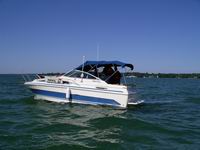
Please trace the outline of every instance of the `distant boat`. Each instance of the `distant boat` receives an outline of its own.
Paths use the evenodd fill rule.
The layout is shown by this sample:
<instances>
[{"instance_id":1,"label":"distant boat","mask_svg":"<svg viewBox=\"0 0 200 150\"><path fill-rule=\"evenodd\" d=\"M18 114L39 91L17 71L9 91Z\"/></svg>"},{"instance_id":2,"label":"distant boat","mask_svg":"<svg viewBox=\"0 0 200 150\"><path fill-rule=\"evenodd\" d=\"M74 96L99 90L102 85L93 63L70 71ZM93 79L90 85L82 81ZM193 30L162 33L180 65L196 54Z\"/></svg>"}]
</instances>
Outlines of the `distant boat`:
<instances>
[{"instance_id":1,"label":"distant boat","mask_svg":"<svg viewBox=\"0 0 200 150\"><path fill-rule=\"evenodd\" d=\"M43 78L36 79L30 82L26 82L25 85L27 85L35 95L35 99L42 99L50 101L65 103L75 103L97 105L106 105L113 106L121 108L126 108L128 103L128 97L129 93L126 85L120 84L120 77L121 75L118 70L118 67L125 68L123 67L128 67L132 70L134 68L132 64L129 64L118 61L87 61L81 65L73 70L63 75L59 76L46 76ZM100 68L107 70L112 72L109 76L101 72L99 72Z\"/></svg>"},{"instance_id":2,"label":"distant boat","mask_svg":"<svg viewBox=\"0 0 200 150\"><path fill-rule=\"evenodd\" d=\"M155 78L153 77L155 76L151 75L147 78Z\"/></svg>"},{"instance_id":3,"label":"distant boat","mask_svg":"<svg viewBox=\"0 0 200 150\"><path fill-rule=\"evenodd\" d=\"M125 76L128 78L137 78L137 76L131 75L129 76Z\"/></svg>"}]
</instances>

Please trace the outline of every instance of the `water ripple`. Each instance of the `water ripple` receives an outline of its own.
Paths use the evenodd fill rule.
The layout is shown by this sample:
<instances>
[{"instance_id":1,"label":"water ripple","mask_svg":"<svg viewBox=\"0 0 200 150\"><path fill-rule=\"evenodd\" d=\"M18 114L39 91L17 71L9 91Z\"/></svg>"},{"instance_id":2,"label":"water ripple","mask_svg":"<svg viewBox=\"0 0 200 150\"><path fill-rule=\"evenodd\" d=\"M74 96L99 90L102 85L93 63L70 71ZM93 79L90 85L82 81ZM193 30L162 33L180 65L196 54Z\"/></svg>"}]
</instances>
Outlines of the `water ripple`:
<instances>
[{"instance_id":1,"label":"water ripple","mask_svg":"<svg viewBox=\"0 0 200 150\"><path fill-rule=\"evenodd\" d=\"M118 110L108 107L72 104L60 104L48 102L40 100L34 100L31 92L23 85L23 81L19 75L0 75L0 149L88 149L96 148L99 149L199 149L200 130L200 95L199 91L200 87L200 80L172 79L134 79L133 83L129 84L129 89L133 92L129 98L136 100L145 100L144 104L130 107L126 110Z\"/></svg>"}]
</instances>

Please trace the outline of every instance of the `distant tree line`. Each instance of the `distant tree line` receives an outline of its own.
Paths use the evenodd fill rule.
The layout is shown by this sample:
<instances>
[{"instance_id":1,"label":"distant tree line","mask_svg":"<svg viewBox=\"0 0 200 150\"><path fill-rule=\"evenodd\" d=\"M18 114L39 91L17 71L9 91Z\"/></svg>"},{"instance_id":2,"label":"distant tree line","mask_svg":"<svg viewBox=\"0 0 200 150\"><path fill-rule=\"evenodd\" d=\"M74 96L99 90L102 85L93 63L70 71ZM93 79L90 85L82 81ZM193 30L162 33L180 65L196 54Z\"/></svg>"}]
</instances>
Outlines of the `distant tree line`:
<instances>
[{"instance_id":1,"label":"distant tree line","mask_svg":"<svg viewBox=\"0 0 200 150\"><path fill-rule=\"evenodd\" d=\"M196 78L200 79L200 73L151 73L145 72L147 73L133 72L128 72L124 74L127 76L134 76L140 78Z\"/></svg>"},{"instance_id":2,"label":"distant tree line","mask_svg":"<svg viewBox=\"0 0 200 150\"><path fill-rule=\"evenodd\" d=\"M135 72L129 72L125 73L125 76L131 76L129 77L134 76L140 78L193 78L200 79L200 73L151 73L145 72L147 73ZM55 75L60 76L58 75L62 75L65 73L55 73L51 72L53 73L43 73L39 75L51 75L49 76Z\"/></svg>"}]
</instances>

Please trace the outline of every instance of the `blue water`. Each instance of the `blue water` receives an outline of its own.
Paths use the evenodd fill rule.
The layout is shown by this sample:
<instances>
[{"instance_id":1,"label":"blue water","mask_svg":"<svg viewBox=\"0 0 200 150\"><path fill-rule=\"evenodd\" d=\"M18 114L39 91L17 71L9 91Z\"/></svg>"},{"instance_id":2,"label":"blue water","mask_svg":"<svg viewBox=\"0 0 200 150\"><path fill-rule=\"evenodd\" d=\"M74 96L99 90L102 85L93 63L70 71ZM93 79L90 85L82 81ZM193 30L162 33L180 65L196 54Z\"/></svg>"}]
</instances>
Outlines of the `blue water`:
<instances>
[{"instance_id":1,"label":"blue water","mask_svg":"<svg viewBox=\"0 0 200 150\"><path fill-rule=\"evenodd\" d=\"M71 104L60 104L38 100L34 100L32 94L23 84L23 80L20 75L0 75L0 149L62 149L85 149L89 148L106 149L194 149L200 149L200 80L196 79L142 79L136 78L128 81L130 88L135 94L130 95L130 98L136 100L144 100L143 104L128 108L127 110L118 110L108 107Z\"/></svg>"}]
</instances>

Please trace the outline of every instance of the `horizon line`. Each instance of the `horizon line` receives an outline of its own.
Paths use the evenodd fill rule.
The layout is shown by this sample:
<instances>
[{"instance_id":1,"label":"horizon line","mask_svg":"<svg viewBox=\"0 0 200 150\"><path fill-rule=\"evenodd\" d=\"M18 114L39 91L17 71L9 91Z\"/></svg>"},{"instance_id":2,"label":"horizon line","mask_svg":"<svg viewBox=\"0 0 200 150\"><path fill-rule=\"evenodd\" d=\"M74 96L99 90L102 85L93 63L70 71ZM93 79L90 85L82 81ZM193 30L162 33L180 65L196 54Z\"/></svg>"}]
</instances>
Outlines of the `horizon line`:
<instances>
[{"instance_id":1,"label":"horizon line","mask_svg":"<svg viewBox=\"0 0 200 150\"><path fill-rule=\"evenodd\" d=\"M137 72L131 71L133 72L126 72L129 73L138 73L147 74L145 73L152 74L200 74L200 72L192 72L190 73L180 72L179 73L177 72L178 73L172 72L165 73L161 72L156 72L158 73L154 72L139 72L135 71ZM42 73L0 73L0 75L18 75L33 74L52 74L50 73L54 74L59 73L60 74L67 73L65 72L45 72L47 73L44 72Z\"/></svg>"}]
</instances>

